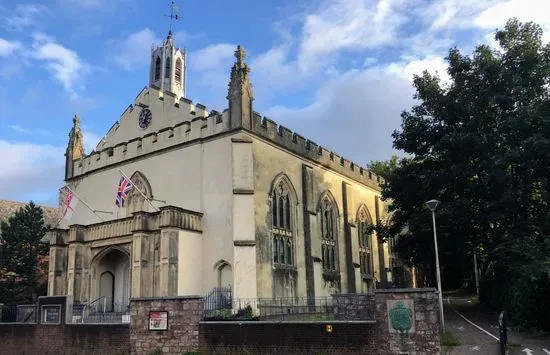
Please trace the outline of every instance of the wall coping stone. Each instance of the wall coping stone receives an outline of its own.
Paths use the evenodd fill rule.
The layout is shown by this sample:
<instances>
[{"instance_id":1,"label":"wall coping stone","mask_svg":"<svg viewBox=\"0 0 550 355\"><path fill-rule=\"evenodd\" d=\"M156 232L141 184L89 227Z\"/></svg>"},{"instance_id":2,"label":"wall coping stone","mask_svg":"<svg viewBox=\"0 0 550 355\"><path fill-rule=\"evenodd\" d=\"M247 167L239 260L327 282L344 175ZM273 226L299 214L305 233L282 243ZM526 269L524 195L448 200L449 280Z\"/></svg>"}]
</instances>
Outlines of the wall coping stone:
<instances>
[{"instance_id":1,"label":"wall coping stone","mask_svg":"<svg viewBox=\"0 0 550 355\"><path fill-rule=\"evenodd\" d=\"M198 323L203 324L222 324L245 325L270 324L277 324L281 325L286 324L294 324L292 325L301 324L376 324L376 320L329 320L307 321L294 321L291 320L287 321L202 321Z\"/></svg>"},{"instance_id":2,"label":"wall coping stone","mask_svg":"<svg viewBox=\"0 0 550 355\"><path fill-rule=\"evenodd\" d=\"M437 289L435 288L399 288L397 289L378 289L374 290L374 293L414 293L433 292L438 293Z\"/></svg>"},{"instance_id":3,"label":"wall coping stone","mask_svg":"<svg viewBox=\"0 0 550 355\"><path fill-rule=\"evenodd\" d=\"M183 296L165 297L155 297L131 298L130 301L166 301L187 300L203 300L204 298L203 296L195 295L191 295L187 296Z\"/></svg>"}]
</instances>

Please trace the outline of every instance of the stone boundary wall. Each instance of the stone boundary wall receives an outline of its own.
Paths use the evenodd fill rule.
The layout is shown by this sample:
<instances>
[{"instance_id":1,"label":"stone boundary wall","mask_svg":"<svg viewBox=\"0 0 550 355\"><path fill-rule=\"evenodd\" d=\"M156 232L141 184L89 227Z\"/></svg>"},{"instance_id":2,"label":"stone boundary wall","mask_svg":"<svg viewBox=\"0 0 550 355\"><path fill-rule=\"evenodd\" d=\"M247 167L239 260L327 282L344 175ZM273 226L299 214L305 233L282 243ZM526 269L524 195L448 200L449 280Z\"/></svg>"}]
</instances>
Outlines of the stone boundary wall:
<instances>
[{"instance_id":1,"label":"stone boundary wall","mask_svg":"<svg viewBox=\"0 0 550 355\"><path fill-rule=\"evenodd\" d=\"M130 313L131 317L130 330L130 334L131 354L140 355L146 355L158 349L162 350L162 354L177 355L187 352L197 351L199 344L199 324L203 317L203 298L198 296L190 296L188 297L160 298L141 298L131 299L130 304ZM149 330L149 313L152 311L168 311L168 323L167 330Z\"/></svg>"},{"instance_id":2,"label":"stone boundary wall","mask_svg":"<svg viewBox=\"0 0 550 355\"><path fill-rule=\"evenodd\" d=\"M439 354L441 350L439 335L440 329L438 294L434 288L424 288L422 289L387 289L375 290L376 310L376 322L379 333L386 341L381 344L385 354L397 354L404 353L412 355L427 354ZM405 334L400 334L391 327L391 320L387 313L392 311L400 301L407 307L411 306L412 310L413 321L412 328Z\"/></svg>"},{"instance_id":3,"label":"stone boundary wall","mask_svg":"<svg viewBox=\"0 0 550 355\"><path fill-rule=\"evenodd\" d=\"M342 294L334 295L337 308L338 320L318 322L200 322L200 352L210 354L366 354L396 354L423 355L440 354L438 301L435 289L390 289L377 290L372 294ZM388 316L399 302L403 302L405 314L410 314L408 331L398 332L392 326L392 322ZM362 310L365 306L371 310ZM372 311L374 307L374 321Z\"/></svg>"},{"instance_id":4,"label":"stone boundary wall","mask_svg":"<svg viewBox=\"0 0 550 355\"><path fill-rule=\"evenodd\" d=\"M208 354L393 354L425 355L440 354L441 348L439 339L440 325L437 292L433 289L390 289L386 290L375 290L374 294L336 294L338 320L332 320L304 322L234 321L203 322L203 298L199 296L164 298L148 298L130 299L131 324L107 324L57 325L10 323L0 323L0 352L9 354L76 355L108 354L113 355L125 354L146 355L159 350L162 354L175 355L197 352ZM167 330L149 330L150 312L163 311L167 312ZM366 307L372 310L366 312L359 307ZM374 308L374 320L370 319Z\"/></svg>"},{"instance_id":5,"label":"stone boundary wall","mask_svg":"<svg viewBox=\"0 0 550 355\"><path fill-rule=\"evenodd\" d=\"M130 347L130 335L128 324L92 324L78 325L66 324L56 325L17 323L0 323L0 354L27 355L33 354L48 355L119 355L128 354Z\"/></svg>"}]
</instances>

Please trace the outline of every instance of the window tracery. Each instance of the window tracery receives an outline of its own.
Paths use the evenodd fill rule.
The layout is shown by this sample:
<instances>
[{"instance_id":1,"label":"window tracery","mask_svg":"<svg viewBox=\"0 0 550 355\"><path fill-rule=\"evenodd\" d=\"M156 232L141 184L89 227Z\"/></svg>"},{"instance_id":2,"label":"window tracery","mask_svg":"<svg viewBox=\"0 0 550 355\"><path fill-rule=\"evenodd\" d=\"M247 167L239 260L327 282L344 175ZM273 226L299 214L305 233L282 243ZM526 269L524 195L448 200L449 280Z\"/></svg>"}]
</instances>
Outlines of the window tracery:
<instances>
[{"instance_id":1,"label":"window tracery","mask_svg":"<svg viewBox=\"0 0 550 355\"><path fill-rule=\"evenodd\" d=\"M371 241L372 233L370 227L372 220L368 211L364 205L360 207L358 214L358 227L359 245L359 249L360 271L363 276L372 276L372 250Z\"/></svg>"},{"instance_id":2,"label":"window tracery","mask_svg":"<svg viewBox=\"0 0 550 355\"><path fill-rule=\"evenodd\" d=\"M127 202L127 215L135 212L142 211L148 211L150 206L148 201L145 198L139 191L141 191L147 198L152 199L152 193L150 185L148 181L144 175L141 172L137 171L131 176L130 180L133 182L134 186L128 195Z\"/></svg>"},{"instance_id":3,"label":"window tracery","mask_svg":"<svg viewBox=\"0 0 550 355\"><path fill-rule=\"evenodd\" d=\"M271 212L273 241L272 239L273 261L275 264L288 265L294 265L294 251L293 228L293 215L291 212L291 201L292 199L290 185L282 178L275 186L272 192L272 204Z\"/></svg>"},{"instance_id":4,"label":"window tracery","mask_svg":"<svg viewBox=\"0 0 550 355\"><path fill-rule=\"evenodd\" d=\"M322 199L319 206L319 210L321 223L321 241L322 263L323 269L327 271L338 271L338 249L337 226L337 211L336 206L330 194L326 194Z\"/></svg>"}]
</instances>

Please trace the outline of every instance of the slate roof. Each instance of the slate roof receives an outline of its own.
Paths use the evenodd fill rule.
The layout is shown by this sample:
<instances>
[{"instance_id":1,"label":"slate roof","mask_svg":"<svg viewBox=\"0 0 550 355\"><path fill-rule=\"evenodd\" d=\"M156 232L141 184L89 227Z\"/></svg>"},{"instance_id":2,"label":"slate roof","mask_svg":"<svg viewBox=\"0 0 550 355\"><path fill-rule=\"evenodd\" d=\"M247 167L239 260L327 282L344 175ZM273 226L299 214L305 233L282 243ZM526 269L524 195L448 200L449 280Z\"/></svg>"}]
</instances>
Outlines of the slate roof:
<instances>
[{"instance_id":1,"label":"slate roof","mask_svg":"<svg viewBox=\"0 0 550 355\"><path fill-rule=\"evenodd\" d=\"M10 217L16 213L20 208L25 206L29 202L22 202L6 200L0 200L0 222L7 222ZM55 226L61 217L60 212L58 208L51 207L39 205L37 206L41 207L44 213L44 220L46 225Z\"/></svg>"}]
</instances>

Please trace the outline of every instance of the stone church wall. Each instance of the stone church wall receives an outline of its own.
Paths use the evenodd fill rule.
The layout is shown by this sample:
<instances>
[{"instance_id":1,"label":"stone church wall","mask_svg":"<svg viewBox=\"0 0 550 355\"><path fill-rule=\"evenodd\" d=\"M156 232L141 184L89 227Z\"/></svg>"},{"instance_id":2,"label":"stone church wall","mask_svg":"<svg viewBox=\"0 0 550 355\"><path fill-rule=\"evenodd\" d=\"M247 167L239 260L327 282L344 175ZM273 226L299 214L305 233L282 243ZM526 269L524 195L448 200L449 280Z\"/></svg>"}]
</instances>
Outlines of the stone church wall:
<instances>
[{"instance_id":1,"label":"stone church wall","mask_svg":"<svg viewBox=\"0 0 550 355\"><path fill-rule=\"evenodd\" d=\"M297 271L296 295L301 297L306 296L307 282L306 278L304 206L305 202L310 213L311 250L314 261L314 291L316 297L329 295L335 292L348 292L348 271L355 273L356 292L367 292L367 287L360 279L357 268L359 264L358 251L358 238L356 224L358 210L363 205L367 208L372 220L375 221L375 199L380 197L380 192L373 181L368 184L368 175L359 180L328 169L325 165L291 152L271 142L252 135L253 142L255 183L254 188L256 231L259 254L258 259L258 297L274 297L273 276L270 227L271 223L271 206L270 193L275 179L283 173L287 176L296 193L297 203L293 208L295 227L295 252ZM340 288L331 286L320 277L321 270L319 261L321 260L320 217L316 212L319 200L328 191L334 196L338 211L338 245L340 277ZM379 245L374 235L371 241L374 267L376 280L380 280L382 271L379 262ZM308 186L308 202L303 200L304 168L311 172L311 181ZM348 242L346 242L346 225L344 215L344 200L345 200L349 230ZM384 260L388 259L387 245L383 245ZM355 265L353 269L348 268L349 260ZM347 194L344 199L344 185ZM351 251L351 259L346 255Z\"/></svg>"},{"instance_id":2,"label":"stone church wall","mask_svg":"<svg viewBox=\"0 0 550 355\"><path fill-rule=\"evenodd\" d=\"M218 276L217 263L222 260L233 263L232 218L232 181L231 136L227 135L217 139L183 146L166 151L161 154L152 154L120 164L106 167L72 179L69 184L82 200L97 210L110 212L113 214L99 214L106 220L126 217L125 208L118 210L115 204L116 187L121 176L119 168L128 176L139 170L150 184L153 198L166 201L167 205L175 205L189 210L204 212L203 232L200 238L200 248L191 249L187 248L180 250L179 261L189 259L185 253L201 253L200 257L201 263L193 265L193 272L198 278L200 285L200 293L205 294L218 284ZM101 222L83 203L78 203L70 223L75 224L87 225ZM152 212L153 208L146 201L143 205L144 210ZM103 242L95 242L91 247L107 245ZM153 201L154 206L161 207L165 204ZM186 274L180 270L179 274L182 278ZM224 280L230 284L233 280ZM194 247L198 245L195 240Z\"/></svg>"}]
</instances>

